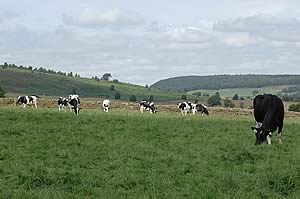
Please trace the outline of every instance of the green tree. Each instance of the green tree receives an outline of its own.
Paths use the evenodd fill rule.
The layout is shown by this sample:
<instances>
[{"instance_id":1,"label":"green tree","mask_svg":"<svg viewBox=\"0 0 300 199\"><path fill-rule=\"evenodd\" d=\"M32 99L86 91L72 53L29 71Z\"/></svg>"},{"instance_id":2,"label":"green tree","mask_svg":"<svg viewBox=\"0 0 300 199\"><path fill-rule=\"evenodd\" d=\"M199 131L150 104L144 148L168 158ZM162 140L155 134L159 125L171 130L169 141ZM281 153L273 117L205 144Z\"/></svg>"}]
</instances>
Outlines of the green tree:
<instances>
[{"instance_id":1,"label":"green tree","mask_svg":"<svg viewBox=\"0 0 300 199\"><path fill-rule=\"evenodd\" d=\"M182 95L181 98L181 100L186 100L187 98L187 96L186 95Z\"/></svg>"},{"instance_id":2,"label":"green tree","mask_svg":"<svg viewBox=\"0 0 300 199\"><path fill-rule=\"evenodd\" d=\"M147 101L153 102L154 98L153 95L150 95L149 100Z\"/></svg>"},{"instance_id":3,"label":"green tree","mask_svg":"<svg viewBox=\"0 0 300 199\"><path fill-rule=\"evenodd\" d=\"M233 108L235 107L235 104L230 100L229 99L225 99L224 102L224 107L228 107Z\"/></svg>"},{"instance_id":4,"label":"green tree","mask_svg":"<svg viewBox=\"0 0 300 199\"><path fill-rule=\"evenodd\" d=\"M130 94L129 101L135 102L136 100L136 96L132 94L131 96Z\"/></svg>"},{"instance_id":5,"label":"green tree","mask_svg":"<svg viewBox=\"0 0 300 199\"><path fill-rule=\"evenodd\" d=\"M107 73L103 74L103 76L101 77L101 81L102 80L108 81L110 77L111 78L112 77L111 73Z\"/></svg>"},{"instance_id":6,"label":"green tree","mask_svg":"<svg viewBox=\"0 0 300 199\"><path fill-rule=\"evenodd\" d=\"M4 98L6 93L2 88L1 86L0 88L0 98Z\"/></svg>"},{"instance_id":7,"label":"green tree","mask_svg":"<svg viewBox=\"0 0 300 199\"><path fill-rule=\"evenodd\" d=\"M121 98L121 96L119 92L116 92L115 95L115 99L117 100Z\"/></svg>"},{"instance_id":8,"label":"green tree","mask_svg":"<svg viewBox=\"0 0 300 199\"><path fill-rule=\"evenodd\" d=\"M300 112L300 103L296 104L291 104L288 109L289 111Z\"/></svg>"},{"instance_id":9,"label":"green tree","mask_svg":"<svg viewBox=\"0 0 300 199\"><path fill-rule=\"evenodd\" d=\"M116 90L115 89L114 85L111 85L110 90L112 91Z\"/></svg>"},{"instance_id":10,"label":"green tree","mask_svg":"<svg viewBox=\"0 0 300 199\"><path fill-rule=\"evenodd\" d=\"M207 101L208 105L212 106L216 106L221 105L221 98L219 92L216 92L216 94L211 96Z\"/></svg>"},{"instance_id":11,"label":"green tree","mask_svg":"<svg viewBox=\"0 0 300 199\"><path fill-rule=\"evenodd\" d=\"M75 88L73 88L71 92L71 94L77 94L77 92Z\"/></svg>"},{"instance_id":12,"label":"green tree","mask_svg":"<svg viewBox=\"0 0 300 199\"><path fill-rule=\"evenodd\" d=\"M238 94L235 94L232 99L234 100L238 100L239 98Z\"/></svg>"}]
</instances>

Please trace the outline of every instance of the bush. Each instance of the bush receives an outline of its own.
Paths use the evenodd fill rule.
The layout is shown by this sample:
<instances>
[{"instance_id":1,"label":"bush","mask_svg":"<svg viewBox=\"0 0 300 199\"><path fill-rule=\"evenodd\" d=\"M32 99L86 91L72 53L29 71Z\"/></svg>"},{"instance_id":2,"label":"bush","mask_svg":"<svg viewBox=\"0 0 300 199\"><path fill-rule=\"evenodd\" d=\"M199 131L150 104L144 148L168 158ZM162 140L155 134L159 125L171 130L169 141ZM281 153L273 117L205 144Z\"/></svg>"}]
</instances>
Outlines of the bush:
<instances>
[{"instance_id":1,"label":"bush","mask_svg":"<svg viewBox=\"0 0 300 199\"><path fill-rule=\"evenodd\" d=\"M299 112L300 112L300 103L296 104L292 104L290 105L288 110L290 111Z\"/></svg>"},{"instance_id":2,"label":"bush","mask_svg":"<svg viewBox=\"0 0 300 199\"><path fill-rule=\"evenodd\" d=\"M129 101L136 102L136 96L134 95L130 95L129 100Z\"/></svg>"},{"instance_id":3,"label":"bush","mask_svg":"<svg viewBox=\"0 0 300 199\"><path fill-rule=\"evenodd\" d=\"M239 99L238 94L235 94L232 99L234 100L238 100Z\"/></svg>"},{"instance_id":4,"label":"bush","mask_svg":"<svg viewBox=\"0 0 300 199\"><path fill-rule=\"evenodd\" d=\"M6 93L2 88L1 86L0 88L0 98L4 98Z\"/></svg>"},{"instance_id":5,"label":"bush","mask_svg":"<svg viewBox=\"0 0 300 199\"><path fill-rule=\"evenodd\" d=\"M195 92L191 94L194 95L198 97L199 97L203 94L200 92Z\"/></svg>"},{"instance_id":6,"label":"bush","mask_svg":"<svg viewBox=\"0 0 300 199\"><path fill-rule=\"evenodd\" d=\"M207 101L208 105L212 106L216 106L221 105L221 98L218 92L216 94L211 96Z\"/></svg>"},{"instance_id":7,"label":"bush","mask_svg":"<svg viewBox=\"0 0 300 199\"><path fill-rule=\"evenodd\" d=\"M149 100L149 102L153 102L154 98L153 95L150 95Z\"/></svg>"},{"instance_id":8,"label":"bush","mask_svg":"<svg viewBox=\"0 0 300 199\"><path fill-rule=\"evenodd\" d=\"M111 82L115 83L119 83L119 80L117 79L115 79Z\"/></svg>"},{"instance_id":9,"label":"bush","mask_svg":"<svg viewBox=\"0 0 300 199\"><path fill-rule=\"evenodd\" d=\"M120 99L121 97L120 93L118 92L116 92L115 97L116 100Z\"/></svg>"},{"instance_id":10,"label":"bush","mask_svg":"<svg viewBox=\"0 0 300 199\"><path fill-rule=\"evenodd\" d=\"M182 95L181 98L182 100L186 100L187 98L187 96L186 95Z\"/></svg>"},{"instance_id":11,"label":"bush","mask_svg":"<svg viewBox=\"0 0 300 199\"><path fill-rule=\"evenodd\" d=\"M235 106L235 105L231 100L227 99L225 100L224 101L224 106L227 107L234 108Z\"/></svg>"},{"instance_id":12,"label":"bush","mask_svg":"<svg viewBox=\"0 0 300 199\"><path fill-rule=\"evenodd\" d=\"M112 91L116 90L115 89L114 85L111 85L110 90Z\"/></svg>"}]
</instances>

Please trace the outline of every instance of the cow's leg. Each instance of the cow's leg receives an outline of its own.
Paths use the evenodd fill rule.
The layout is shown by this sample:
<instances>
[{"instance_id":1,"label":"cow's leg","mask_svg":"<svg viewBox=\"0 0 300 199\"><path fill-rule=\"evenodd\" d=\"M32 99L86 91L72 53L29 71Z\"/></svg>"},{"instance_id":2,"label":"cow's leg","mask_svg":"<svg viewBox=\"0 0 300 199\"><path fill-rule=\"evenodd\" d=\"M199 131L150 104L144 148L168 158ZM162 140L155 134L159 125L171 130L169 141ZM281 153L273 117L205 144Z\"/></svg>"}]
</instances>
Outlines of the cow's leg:
<instances>
[{"instance_id":1,"label":"cow's leg","mask_svg":"<svg viewBox=\"0 0 300 199\"><path fill-rule=\"evenodd\" d=\"M23 107L24 108L26 108L26 104L24 102Z\"/></svg>"},{"instance_id":2,"label":"cow's leg","mask_svg":"<svg viewBox=\"0 0 300 199\"><path fill-rule=\"evenodd\" d=\"M195 115L196 111L196 109L193 109L192 112L193 115Z\"/></svg>"},{"instance_id":3,"label":"cow's leg","mask_svg":"<svg viewBox=\"0 0 300 199\"><path fill-rule=\"evenodd\" d=\"M35 109L37 109L37 102L35 100L34 103Z\"/></svg>"},{"instance_id":4,"label":"cow's leg","mask_svg":"<svg viewBox=\"0 0 300 199\"><path fill-rule=\"evenodd\" d=\"M282 134L283 122L280 122L278 129L278 134L279 144L282 144Z\"/></svg>"},{"instance_id":5,"label":"cow's leg","mask_svg":"<svg viewBox=\"0 0 300 199\"><path fill-rule=\"evenodd\" d=\"M143 110L144 110L142 106L140 107L140 111L143 115Z\"/></svg>"},{"instance_id":6,"label":"cow's leg","mask_svg":"<svg viewBox=\"0 0 300 199\"><path fill-rule=\"evenodd\" d=\"M270 146L271 142L271 139L272 133L270 132L267 136L267 142Z\"/></svg>"},{"instance_id":7,"label":"cow's leg","mask_svg":"<svg viewBox=\"0 0 300 199\"><path fill-rule=\"evenodd\" d=\"M58 107L59 113L61 110L61 106L59 104Z\"/></svg>"}]
</instances>

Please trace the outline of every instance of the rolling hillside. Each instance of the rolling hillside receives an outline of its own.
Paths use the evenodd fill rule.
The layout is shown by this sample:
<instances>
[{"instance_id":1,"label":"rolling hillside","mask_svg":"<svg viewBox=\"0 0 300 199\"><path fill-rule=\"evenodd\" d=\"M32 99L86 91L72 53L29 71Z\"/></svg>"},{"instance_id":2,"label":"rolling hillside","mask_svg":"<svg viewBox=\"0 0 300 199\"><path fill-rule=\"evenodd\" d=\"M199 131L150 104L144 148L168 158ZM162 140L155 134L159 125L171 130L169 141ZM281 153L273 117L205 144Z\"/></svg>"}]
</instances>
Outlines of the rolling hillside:
<instances>
[{"instance_id":1,"label":"rolling hillside","mask_svg":"<svg viewBox=\"0 0 300 199\"><path fill-rule=\"evenodd\" d=\"M190 91L203 89L210 90L214 90L234 88L258 88L274 86L287 85L300 85L300 75L216 75L214 76L187 76L177 77L161 80L157 82L151 86L152 88L169 89L173 90Z\"/></svg>"},{"instance_id":2,"label":"rolling hillside","mask_svg":"<svg viewBox=\"0 0 300 199\"><path fill-rule=\"evenodd\" d=\"M43 96L66 96L74 90L82 97L103 97L108 96L114 99L116 92L119 92L121 96L121 100L128 100L130 95L135 94L138 100L147 99L152 95L155 101L160 101L179 100L184 93L180 92L168 91L162 90L155 88L148 89L141 86L125 83L116 83L109 81L97 81L92 79L75 77L70 77L53 74L42 73L38 72L32 72L27 70L15 69L0 69L0 86L7 92L7 96L14 96L22 94L35 94ZM114 86L114 90L110 90L112 85ZM192 96L187 96L191 99L195 97Z\"/></svg>"}]
</instances>

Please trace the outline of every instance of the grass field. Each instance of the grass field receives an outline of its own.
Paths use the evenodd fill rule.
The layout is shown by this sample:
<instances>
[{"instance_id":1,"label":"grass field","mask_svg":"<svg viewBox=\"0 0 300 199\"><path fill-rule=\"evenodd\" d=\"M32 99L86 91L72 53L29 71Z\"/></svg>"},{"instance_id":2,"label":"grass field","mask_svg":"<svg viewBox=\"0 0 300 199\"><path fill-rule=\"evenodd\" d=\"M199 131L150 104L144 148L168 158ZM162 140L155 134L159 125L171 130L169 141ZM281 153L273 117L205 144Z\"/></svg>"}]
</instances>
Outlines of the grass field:
<instances>
[{"instance_id":1,"label":"grass field","mask_svg":"<svg viewBox=\"0 0 300 199\"><path fill-rule=\"evenodd\" d=\"M138 101L144 99L148 99L152 95L155 101L164 101L177 100L181 99L182 95L187 95L188 99L193 100L197 97L190 95L185 94L187 93L173 91L161 90L154 88L148 89L143 86L119 82L118 84L111 81L98 81L87 78L78 78L62 76L61 75L32 72L27 70L11 69L0 69L0 85L7 93L7 97L14 97L18 95L28 95L35 94L41 96L67 96L75 89L78 94L82 97L91 97L96 98L109 96L109 97L114 100L116 92L120 93L121 100L128 101L131 95L136 95ZM112 85L114 86L114 91L110 90Z\"/></svg>"},{"instance_id":2,"label":"grass field","mask_svg":"<svg viewBox=\"0 0 300 199\"><path fill-rule=\"evenodd\" d=\"M0 190L1 198L300 198L300 124L299 119L287 118L283 133L283 144L279 146L277 137L273 136L273 146L264 145L254 146L255 138L249 127L254 124L253 117L211 115L207 117L181 117L178 113L141 114L137 112L119 112L115 111L105 114L97 110L83 110L77 118L71 113L58 113L55 109L24 110L20 108L0 108Z\"/></svg>"}]
</instances>

